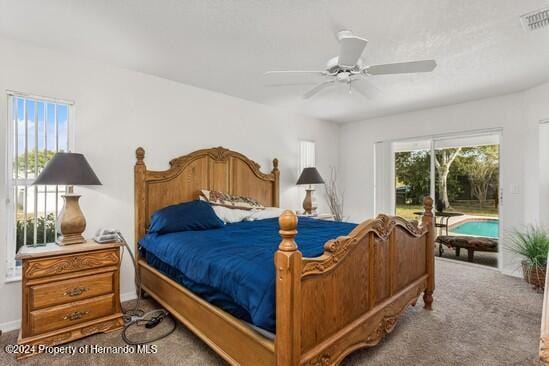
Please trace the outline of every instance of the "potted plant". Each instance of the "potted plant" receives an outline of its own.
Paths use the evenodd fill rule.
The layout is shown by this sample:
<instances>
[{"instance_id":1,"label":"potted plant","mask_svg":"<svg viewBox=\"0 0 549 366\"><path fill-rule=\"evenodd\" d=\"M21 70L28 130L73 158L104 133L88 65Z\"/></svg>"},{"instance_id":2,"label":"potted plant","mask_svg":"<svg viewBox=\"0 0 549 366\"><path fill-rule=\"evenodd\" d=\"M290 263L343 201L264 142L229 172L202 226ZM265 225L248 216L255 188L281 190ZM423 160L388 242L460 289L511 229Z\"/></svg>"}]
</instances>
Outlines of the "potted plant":
<instances>
[{"instance_id":1,"label":"potted plant","mask_svg":"<svg viewBox=\"0 0 549 366\"><path fill-rule=\"evenodd\" d=\"M545 284L546 269L549 246L549 233L543 229L532 225L528 227L523 231L515 230L511 238L511 243L510 250L517 254L521 255L524 259L522 262L522 268L525 281L533 285L535 289L543 291Z\"/></svg>"}]
</instances>

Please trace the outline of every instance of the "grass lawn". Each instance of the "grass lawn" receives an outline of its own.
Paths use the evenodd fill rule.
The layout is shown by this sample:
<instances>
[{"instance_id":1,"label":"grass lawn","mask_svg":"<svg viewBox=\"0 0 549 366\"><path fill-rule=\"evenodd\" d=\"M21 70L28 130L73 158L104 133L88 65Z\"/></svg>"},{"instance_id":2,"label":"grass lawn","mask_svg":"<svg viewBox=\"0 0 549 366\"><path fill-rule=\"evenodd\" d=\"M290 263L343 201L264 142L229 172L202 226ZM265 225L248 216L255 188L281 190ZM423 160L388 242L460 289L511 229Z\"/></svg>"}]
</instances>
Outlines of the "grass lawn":
<instances>
[{"instance_id":1,"label":"grass lawn","mask_svg":"<svg viewBox=\"0 0 549 366\"><path fill-rule=\"evenodd\" d=\"M459 205L455 205L448 212L461 212L468 215L481 216L498 216L498 210L493 207L487 207L483 208ZM408 220L412 220L418 218L412 212L423 211L423 205L410 205L398 204L396 208L396 215L404 218Z\"/></svg>"}]
</instances>

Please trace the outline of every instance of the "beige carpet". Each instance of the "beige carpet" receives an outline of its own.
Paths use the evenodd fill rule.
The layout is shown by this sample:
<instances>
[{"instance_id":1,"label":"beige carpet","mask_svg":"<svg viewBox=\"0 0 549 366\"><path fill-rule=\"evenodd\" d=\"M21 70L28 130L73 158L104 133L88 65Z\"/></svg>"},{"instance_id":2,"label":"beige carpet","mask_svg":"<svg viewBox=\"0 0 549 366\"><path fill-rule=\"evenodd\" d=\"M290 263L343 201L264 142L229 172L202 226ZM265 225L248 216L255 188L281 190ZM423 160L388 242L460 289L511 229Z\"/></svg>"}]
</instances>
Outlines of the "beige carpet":
<instances>
[{"instance_id":1,"label":"beige carpet","mask_svg":"<svg viewBox=\"0 0 549 366\"><path fill-rule=\"evenodd\" d=\"M538 365L537 352L542 300L542 296L534 291L520 279L503 276L496 271L442 259L436 261L437 285L433 312L423 311L421 300L404 314L396 328L380 345L371 349L358 351L352 354L344 361L344 365ZM22 366L33 365L107 365L111 366L132 365L220 365L224 362L195 336L182 326L178 326L177 331L167 338L157 342L158 350L157 354L101 355L86 354L73 356L64 355L52 356L42 355L17 363ZM77 346L88 344L113 345L124 345L119 332L97 335L72 343ZM13 356L3 351L5 346L17 342L17 332L9 332L0 338L0 365L16 364Z\"/></svg>"}]
</instances>

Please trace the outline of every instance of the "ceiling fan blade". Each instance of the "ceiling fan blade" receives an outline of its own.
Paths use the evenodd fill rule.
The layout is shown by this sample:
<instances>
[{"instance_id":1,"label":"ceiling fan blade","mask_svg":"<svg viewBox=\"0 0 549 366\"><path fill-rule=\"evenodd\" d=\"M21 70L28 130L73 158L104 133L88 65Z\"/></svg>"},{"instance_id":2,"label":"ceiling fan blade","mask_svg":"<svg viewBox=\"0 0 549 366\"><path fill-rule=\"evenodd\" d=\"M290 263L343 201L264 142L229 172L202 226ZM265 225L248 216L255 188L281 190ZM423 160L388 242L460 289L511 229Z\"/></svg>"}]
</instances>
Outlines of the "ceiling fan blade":
<instances>
[{"instance_id":1,"label":"ceiling fan blade","mask_svg":"<svg viewBox=\"0 0 549 366\"><path fill-rule=\"evenodd\" d=\"M324 76L328 74L324 71L306 70L280 70L276 71L268 71L263 74L266 76L270 75L285 74L311 74L320 76Z\"/></svg>"},{"instance_id":2,"label":"ceiling fan blade","mask_svg":"<svg viewBox=\"0 0 549 366\"><path fill-rule=\"evenodd\" d=\"M340 67L351 68L356 65L366 46L368 41L362 38L354 36L352 34L345 32L340 32L339 39L340 46L340 50L338 60L338 64Z\"/></svg>"},{"instance_id":3,"label":"ceiling fan blade","mask_svg":"<svg viewBox=\"0 0 549 366\"><path fill-rule=\"evenodd\" d=\"M318 84L318 81L314 82L310 81L312 82L287 82L265 83L264 86L267 87L290 87L308 85L314 85Z\"/></svg>"},{"instance_id":4,"label":"ceiling fan blade","mask_svg":"<svg viewBox=\"0 0 549 366\"><path fill-rule=\"evenodd\" d=\"M374 65L366 67L364 70L367 74L372 75L394 74L405 73L409 73L430 72L434 70L437 65L436 60L424 60L418 61L387 64Z\"/></svg>"},{"instance_id":5,"label":"ceiling fan blade","mask_svg":"<svg viewBox=\"0 0 549 366\"><path fill-rule=\"evenodd\" d=\"M303 99L307 99L311 97L323 89L335 83L335 80L331 80L320 83L305 93L302 97Z\"/></svg>"}]
</instances>

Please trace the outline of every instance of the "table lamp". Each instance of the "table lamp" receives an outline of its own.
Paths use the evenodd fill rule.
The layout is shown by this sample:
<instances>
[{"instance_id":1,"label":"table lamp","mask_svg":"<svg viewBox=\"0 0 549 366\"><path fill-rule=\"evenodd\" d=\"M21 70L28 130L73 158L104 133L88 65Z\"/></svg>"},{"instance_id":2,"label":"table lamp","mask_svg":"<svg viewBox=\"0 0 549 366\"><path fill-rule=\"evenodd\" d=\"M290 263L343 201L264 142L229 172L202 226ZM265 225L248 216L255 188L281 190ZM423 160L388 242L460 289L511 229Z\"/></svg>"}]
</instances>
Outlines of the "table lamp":
<instances>
[{"instance_id":1,"label":"table lamp","mask_svg":"<svg viewBox=\"0 0 549 366\"><path fill-rule=\"evenodd\" d=\"M58 245L65 245L82 243L86 241L82 235L86 227L86 221L79 205L79 201L80 195L74 194L73 185L101 185L101 183L90 166L83 154L66 152L57 152L47 164L33 183L33 185L67 185L67 193L62 196L64 200L64 206L59 214L57 224L58 230L61 235L55 240Z\"/></svg>"},{"instance_id":2,"label":"table lamp","mask_svg":"<svg viewBox=\"0 0 549 366\"><path fill-rule=\"evenodd\" d=\"M313 209L312 193L314 190L312 187L313 184L324 184L323 180L316 168L312 167L307 167L309 168L304 168L296 184L299 185L303 185L307 184L310 186L306 190L306 196L303 202L303 207L306 214L312 214Z\"/></svg>"}]
</instances>

